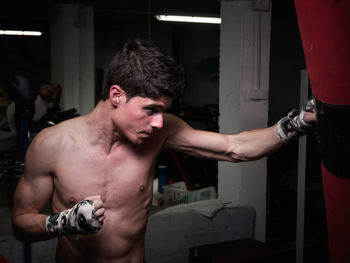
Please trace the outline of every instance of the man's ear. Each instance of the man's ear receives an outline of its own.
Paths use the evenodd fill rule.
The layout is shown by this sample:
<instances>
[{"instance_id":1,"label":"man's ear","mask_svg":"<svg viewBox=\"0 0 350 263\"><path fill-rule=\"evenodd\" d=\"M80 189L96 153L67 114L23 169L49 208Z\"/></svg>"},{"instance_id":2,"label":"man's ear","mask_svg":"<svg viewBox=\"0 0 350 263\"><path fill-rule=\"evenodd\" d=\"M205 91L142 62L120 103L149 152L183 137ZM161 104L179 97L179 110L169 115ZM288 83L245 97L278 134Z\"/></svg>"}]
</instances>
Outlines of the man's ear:
<instances>
[{"instance_id":1,"label":"man's ear","mask_svg":"<svg viewBox=\"0 0 350 263\"><path fill-rule=\"evenodd\" d=\"M110 89L109 98L113 106L117 107L119 104L122 96L126 94L125 93L123 89L120 86L116 85L112 85Z\"/></svg>"}]
</instances>

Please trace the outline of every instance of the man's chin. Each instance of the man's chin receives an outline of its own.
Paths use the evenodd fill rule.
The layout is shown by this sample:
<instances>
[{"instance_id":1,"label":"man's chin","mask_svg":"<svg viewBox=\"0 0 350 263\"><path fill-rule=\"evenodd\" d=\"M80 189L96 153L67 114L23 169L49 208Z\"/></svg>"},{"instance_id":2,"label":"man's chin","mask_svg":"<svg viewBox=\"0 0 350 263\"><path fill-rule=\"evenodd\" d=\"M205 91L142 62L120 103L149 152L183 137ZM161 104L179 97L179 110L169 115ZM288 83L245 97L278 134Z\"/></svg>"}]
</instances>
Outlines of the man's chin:
<instances>
[{"instance_id":1,"label":"man's chin","mask_svg":"<svg viewBox=\"0 0 350 263\"><path fill-rule=\"evenodd\" d=\"M138 135L132 138L129 138L129 141L134 144L137 145L141 144L148 140L151 136L151 134L147 133L139 133Z\"/></svg>"},{"instance_id":2,"label":"man's chin","mask_svg":"<svg viewBox=\"0 0 350 263\"><path fill-rule=\"evenodd\" d=\"M142 144L143 143L147 140L148 140L149 137L138 137L132 140L130 140L133 144L138 145Z\"/></svg>"}]
</instances>

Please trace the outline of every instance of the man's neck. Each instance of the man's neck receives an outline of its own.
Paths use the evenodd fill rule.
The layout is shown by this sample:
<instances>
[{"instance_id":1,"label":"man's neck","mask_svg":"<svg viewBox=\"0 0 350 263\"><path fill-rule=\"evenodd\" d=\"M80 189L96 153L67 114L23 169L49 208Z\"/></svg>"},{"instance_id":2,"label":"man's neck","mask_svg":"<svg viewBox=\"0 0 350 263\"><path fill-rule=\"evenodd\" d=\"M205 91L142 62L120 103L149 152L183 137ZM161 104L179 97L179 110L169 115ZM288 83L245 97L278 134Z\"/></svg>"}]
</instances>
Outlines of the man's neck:
<instances>
[{"instance_id":1,"label":"man's neck","mask_svg":"<svg viewBox=\"0 0 350 263\"><path fill-rule=\"evenodd\" d=\"M95 108L90 114L86 116L86 121L88 129L88 132L91 137L89 139L90 142L95 145L101 145L105 150L107 154L114 148L126 141L124 137L119 132L117 128L114 124L111 118L111 114L113 109L111 105L110 105L105 101L100 101Z\"/></svg>"}]
</instances>

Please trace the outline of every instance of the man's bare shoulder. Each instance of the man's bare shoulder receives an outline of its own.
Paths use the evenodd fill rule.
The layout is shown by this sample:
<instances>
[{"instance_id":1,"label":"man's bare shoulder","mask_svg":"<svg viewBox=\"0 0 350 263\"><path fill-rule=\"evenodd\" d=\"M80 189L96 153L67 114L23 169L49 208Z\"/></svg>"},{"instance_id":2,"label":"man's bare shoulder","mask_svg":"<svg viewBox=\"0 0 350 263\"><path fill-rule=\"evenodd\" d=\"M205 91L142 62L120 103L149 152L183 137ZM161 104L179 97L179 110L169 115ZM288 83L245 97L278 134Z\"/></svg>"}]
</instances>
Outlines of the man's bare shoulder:
<instances>
[{"instance_id":1,"label":"man's bare shoulder","mask_svg":"<svg viewBox=\"0 0 350 263\"><path fill-rule=\"evenodd\" d=\"M184 140L188 142L189 138L194 134L192 134L194 130L184 121L180 118L174 115L170 114L164 114L164 127L163 131L166 139L165 139L163 148L170 148L177 149L179 145L180 145L184 144Z\"/></svg>"},{"instance_id":2,"label":"man's bare shoulder","mask_svg":"<svg viewBox=\"0 0 350 263\"><path fill-rule=\"evenodd\" d=\"M55 149L57 152L60 148L60 147L72 140L74 137L79 135L79 127L81 127L82 121L81 117L71 119L60 123L51 127L45 129L40 132L35 137L31 144L31 147L39 147L43 150L48 150Z\"/></svg>"},{"instance_id":3,"label":"man's bare shoulder","mask_svg":"<svg viewBox=\"0 0 350 263\"><path fill-rule=\"evenodd\" d=\"M182 119L172 114L166 113L164 115L164 127L166 128L170 127L173 128L175 126L187 125Z\"/></svg>"},{"instance_id":4,"label":"man's bare shoulder","mask_svg":"<svg viewBox=\"0 0 350 263\"><path fill-rule=\"evenodd\" d=\"M164 113L164 128L170 136L172 134L170 133L178 132L183 129L191 129L189 125L184 121L180 118L172 114L170 114L166 113L165 115Z\"/></svg>"}]
</instances>

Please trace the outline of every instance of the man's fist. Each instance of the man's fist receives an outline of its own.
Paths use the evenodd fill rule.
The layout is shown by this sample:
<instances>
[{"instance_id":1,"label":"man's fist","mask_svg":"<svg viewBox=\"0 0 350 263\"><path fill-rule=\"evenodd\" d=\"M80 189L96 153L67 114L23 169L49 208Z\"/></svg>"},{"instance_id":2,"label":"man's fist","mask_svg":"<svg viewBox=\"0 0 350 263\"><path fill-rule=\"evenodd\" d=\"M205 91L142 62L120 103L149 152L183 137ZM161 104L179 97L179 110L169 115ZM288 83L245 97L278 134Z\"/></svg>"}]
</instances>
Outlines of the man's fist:
<instances>
[{"instance_id":1,"label":"man's fist","mask_svg":"<svg viewBox=\"0 0 350 263\"><path fill-rule=\"evenodd\" d=\"M315 100L312 96L304 105L301 109L299 113L296 109L289 112L287 116L283 118L276 124L275 128L275 132L277 136L280 140L284 142L288 142L297 139L302 136L309 133L315 131L316 125Z\"/></svg>"},{"instance_id":2,"label":"man's fist","mask_svg":"<svg viewBox=\"0 0 350 263\"><path fill-rule=\"evenodd\" d=\"M71 208L55 214L48 216L46 220L46 228L49 233L55 236L69 235L78 234L93 234L99 231L102 227L104 220L104 216L105 208L103 208L103 202L100 196L91 196L86 198L85 198L79 202Z\"/></svg>"}]
</instances>

